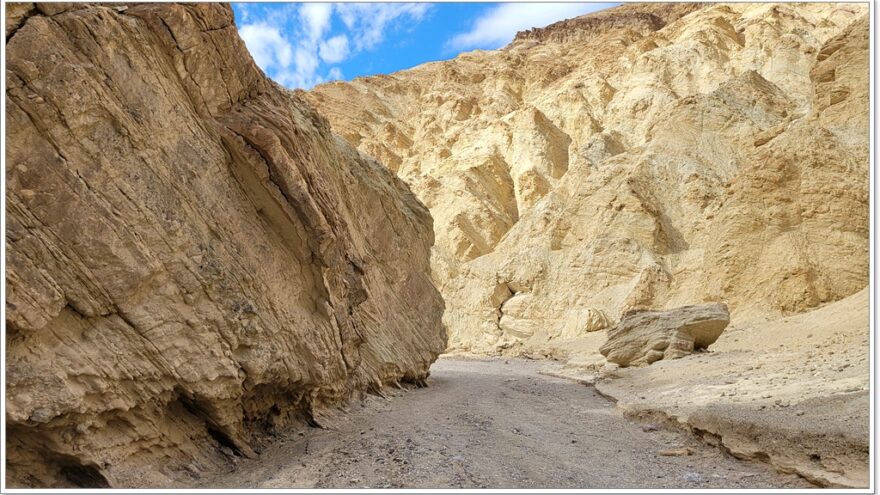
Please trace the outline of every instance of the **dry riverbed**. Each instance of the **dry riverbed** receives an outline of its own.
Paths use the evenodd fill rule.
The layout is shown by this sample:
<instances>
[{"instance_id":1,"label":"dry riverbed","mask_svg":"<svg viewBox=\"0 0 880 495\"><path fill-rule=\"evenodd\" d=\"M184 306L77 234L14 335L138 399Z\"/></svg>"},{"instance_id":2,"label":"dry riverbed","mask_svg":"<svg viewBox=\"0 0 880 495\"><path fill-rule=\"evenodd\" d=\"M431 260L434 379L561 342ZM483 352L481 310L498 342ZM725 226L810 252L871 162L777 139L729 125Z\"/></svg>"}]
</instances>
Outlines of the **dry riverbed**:
<instances>
[{"instance_id":1,"label":"dry riverbed","mask_svg":"<svg viewBox=\"0 0 880 495\"><path fill-rule=\"evenodd\" d=\"M588 386L538 373L545 363L514 359L486 360L442 358L433 366L428 388L392 392L387 399L371 396L363 401L350 404L348 412L322 418L324 429L291 430L282 434L256 459L231 459L229 472L192 480L196 487L325 488L470 488L493 487L520 488L788 488L812 486L799 477L777 473L766 464L741 461L681 433L625 419L613 403Z\"/></svg>"}]
</instances>

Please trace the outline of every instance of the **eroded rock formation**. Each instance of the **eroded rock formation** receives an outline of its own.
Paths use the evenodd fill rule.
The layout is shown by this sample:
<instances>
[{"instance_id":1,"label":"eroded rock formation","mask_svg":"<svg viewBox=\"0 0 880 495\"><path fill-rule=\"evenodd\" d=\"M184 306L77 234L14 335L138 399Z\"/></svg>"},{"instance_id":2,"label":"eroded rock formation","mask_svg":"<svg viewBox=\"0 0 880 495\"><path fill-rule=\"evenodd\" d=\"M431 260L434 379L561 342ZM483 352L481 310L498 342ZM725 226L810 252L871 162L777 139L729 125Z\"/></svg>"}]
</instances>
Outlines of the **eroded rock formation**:
<instances>
[{"instance_id":1,"label":"eroded rock formation","mask_svg":"<svg viewBox=\"0 0 880 495\"><path fill-rule=\"evenodd\" d=\"M599 350L610 362L623 366L650 364L658 360L679 358L691 353L695 350L706 349L717 340L730 322L728 310L724 304L715 304L687 306L663 312L649 311L633 311L626 314L616 326L608 331L608 339Z\"/></svg>"},{"instance_id":2,"label":"eroded rock formation","mask_svg":"<svg viewBox=\"0 0 880 495\"><path fill-rule=\"evenodd\" d=\"M400 179L331 133L328 123L306 103L263 77L237 35L230 7L213 4L169 5L25 4L8 8L6 52L7 350L6 361L7 480L10 486L164 486L172 479L230 462L227 456L251 455L261 435L293 419L314 423L314 410L339 402L356 391L402 381L422 382L446 341L440 320L444 305L430 278L429 251L433 241L430 214Z\"/></svg>"},{"instance_id":3,"label":"eroded rock formation","mask_svg":"<svg viewBox=\"0 0 880 495\"><path fill-rule=\"evenodd\" d=\"M707 302L726 302L733 315L790 315L833 302L863 289L868 281L868 27L866 6L855 4L631 4L524 33L502 50L465 53L450 61L430 63L398 73L321 85L305 95L347 140L387 165L409 184L432 212L437 242L432 255L433 273L448 306L444 316L454 351L569 355L579 349L594 353L603 340L589 332L613 324L631 309L660 309Z\"/></svg>"}]
</instances>

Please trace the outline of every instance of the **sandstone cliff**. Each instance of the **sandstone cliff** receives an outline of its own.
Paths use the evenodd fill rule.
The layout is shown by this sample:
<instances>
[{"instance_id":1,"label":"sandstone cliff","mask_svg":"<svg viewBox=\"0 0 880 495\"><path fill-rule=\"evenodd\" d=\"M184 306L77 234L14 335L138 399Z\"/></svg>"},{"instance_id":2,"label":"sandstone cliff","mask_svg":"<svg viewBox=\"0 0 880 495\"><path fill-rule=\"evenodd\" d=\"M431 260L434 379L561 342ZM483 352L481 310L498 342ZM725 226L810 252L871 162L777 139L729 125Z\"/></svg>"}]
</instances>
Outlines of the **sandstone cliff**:
<instances>
[{"instance_id":1,"label":"sandstone cliff","mask_svg":"<svg viewBox=\"0 0 880 495\"><path fill-rule=\"evenodd\" d=\"M735 321L756 316L799 313L851 295L868 284L868 27L866 6L855 4L631 4L522 33L501 51L476 51L394 74L320 85L305 96L349 142L375 157L409 183L434 216L437 242L432 255L433 275L448 306L444 315L453 351L569 356L575 352L594 353L605 338L600 333L629 309L660 309L705 302L726 302Z\"/></svg>"},{"instance_id":2,"label":"sandstone cliff","mask_svg":"<svg viewBox=\"0 0 880 495\"><path fill-rule=\"evenodd\" d=\"M429 367L446 343L440 320L444 305L430 278L431 215L399 178L331 133L328 123L303 101L263 77L236 33L230 7L213 4L172 5L10 4L6 23L7 379L6 402L8 477L9 486L164 486L178 476L223 465L258 449L261 436L290 421L316 422L315 411L343 400L355 391L403 381L422 383Z\"/></svg>"}]
</instances>

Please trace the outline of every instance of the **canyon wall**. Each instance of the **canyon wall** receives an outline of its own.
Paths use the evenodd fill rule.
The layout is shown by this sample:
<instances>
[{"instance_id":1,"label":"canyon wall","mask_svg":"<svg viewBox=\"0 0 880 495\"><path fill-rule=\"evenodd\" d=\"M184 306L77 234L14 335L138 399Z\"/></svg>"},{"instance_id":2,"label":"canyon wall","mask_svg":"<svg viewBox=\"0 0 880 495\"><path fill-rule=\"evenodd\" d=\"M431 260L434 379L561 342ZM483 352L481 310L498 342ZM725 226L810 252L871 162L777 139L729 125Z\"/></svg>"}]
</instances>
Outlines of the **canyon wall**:
<instances>
[{"instance_id":1,"label":"canyon wall","mask_svg":"<svg viewBox=\"0 0 880 495\"><path fill-rule=\"evenodd\" d=\"M7 483L11 486L169 486L176 478L227 465L259 449L260 439L290 421L317 424L316 412L355 393L405 381L421 384L447 340L440 321L444 305L430 278L429 255L433 240L431 215L399 178L331 132L328 122L301 99L268 80L256 66L236 32L230 7L213 4L91 5L90 4L9 4L6 22L6 221L6 366Z\"/></svg>"},{"instance_id":2,"label":"canyon wall","mask_svg":"<svg viewBox=\"0 0 880 495\"><path fill-rule=\"evenodd\" d=\"M432 256L433 277L446 301L445 319L452 351L569 357L579 352L595 353L607 329L628 310L716 302L728 304L734 322L803 312L854 294L868 284L868 7L860 4L630 4L521 33L503 50L467 52L449 61L430 63L397 73L320 85L305 95L341 135L403 178L432 212L437 240Z\"/></svg>"}]
</instances>

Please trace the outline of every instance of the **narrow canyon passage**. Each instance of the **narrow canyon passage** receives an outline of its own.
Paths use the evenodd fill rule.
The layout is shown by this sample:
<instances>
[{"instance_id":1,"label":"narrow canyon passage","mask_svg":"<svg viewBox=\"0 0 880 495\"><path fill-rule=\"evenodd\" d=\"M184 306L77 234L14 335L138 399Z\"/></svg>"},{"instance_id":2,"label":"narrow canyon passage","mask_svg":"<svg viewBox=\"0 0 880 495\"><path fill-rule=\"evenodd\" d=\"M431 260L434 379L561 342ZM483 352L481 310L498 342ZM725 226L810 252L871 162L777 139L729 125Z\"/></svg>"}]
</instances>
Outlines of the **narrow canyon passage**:
<instances>
[{"instance_id":1,"label":"narrow canyon passage","mask_svg":"<svg viewBox=\"0 0 880 495\"><path fill-rule=\"evenodd\" d=\"M329 40L352 39L348 56L372 63L343 4L271 5L260 15L226 3L9 3L6 8L5 444L3 485L21 487L758 488L823 486L868 487L871 456L870 11L868 4L632 3L546 24L530 14L503 47L431 55L442 44L433 35L459 24L440 20L444 6L418 5L444 28L435 32L413 18L399 38L370 49L402 64L292 82L288 76L312 63L326 61ZM622 409L684 418L743 458L768 460L767 464L741 461L680 432L625 418ZM546 366L594 381L596 388L544 375ZM473 356L526 356L547 361L441 358L442 352ZM429 387L377 391L385 384L428 384ZM316 35L300 32L317 17L325 27ZM777 473L770 463L804 477Z\"/></svg>"},{"instance_id":2,"label":"narrow canyon passage","mask_svg":"<svg viewBox=\"0 0 880 495\"><path fill-rule=\"evenodd\" d=\"M386 399L370 396L366 401L349 404L349 411L324 420L325 429L283 432L256 460L232 459L229 472L192 481L198 487L440 488L465 488L497 487L514 488L602 488L606 487L701 488L783 488L812 486L796 476L778 474L767 465L740 461L684 435L625 419L612 403L587 386L538 373L547 363L519 360L466 360L443 358L433 365L428 388L396 392ZM659 451L692 448L690 456L662 456Z\"/></svg>"}]
</instances>

